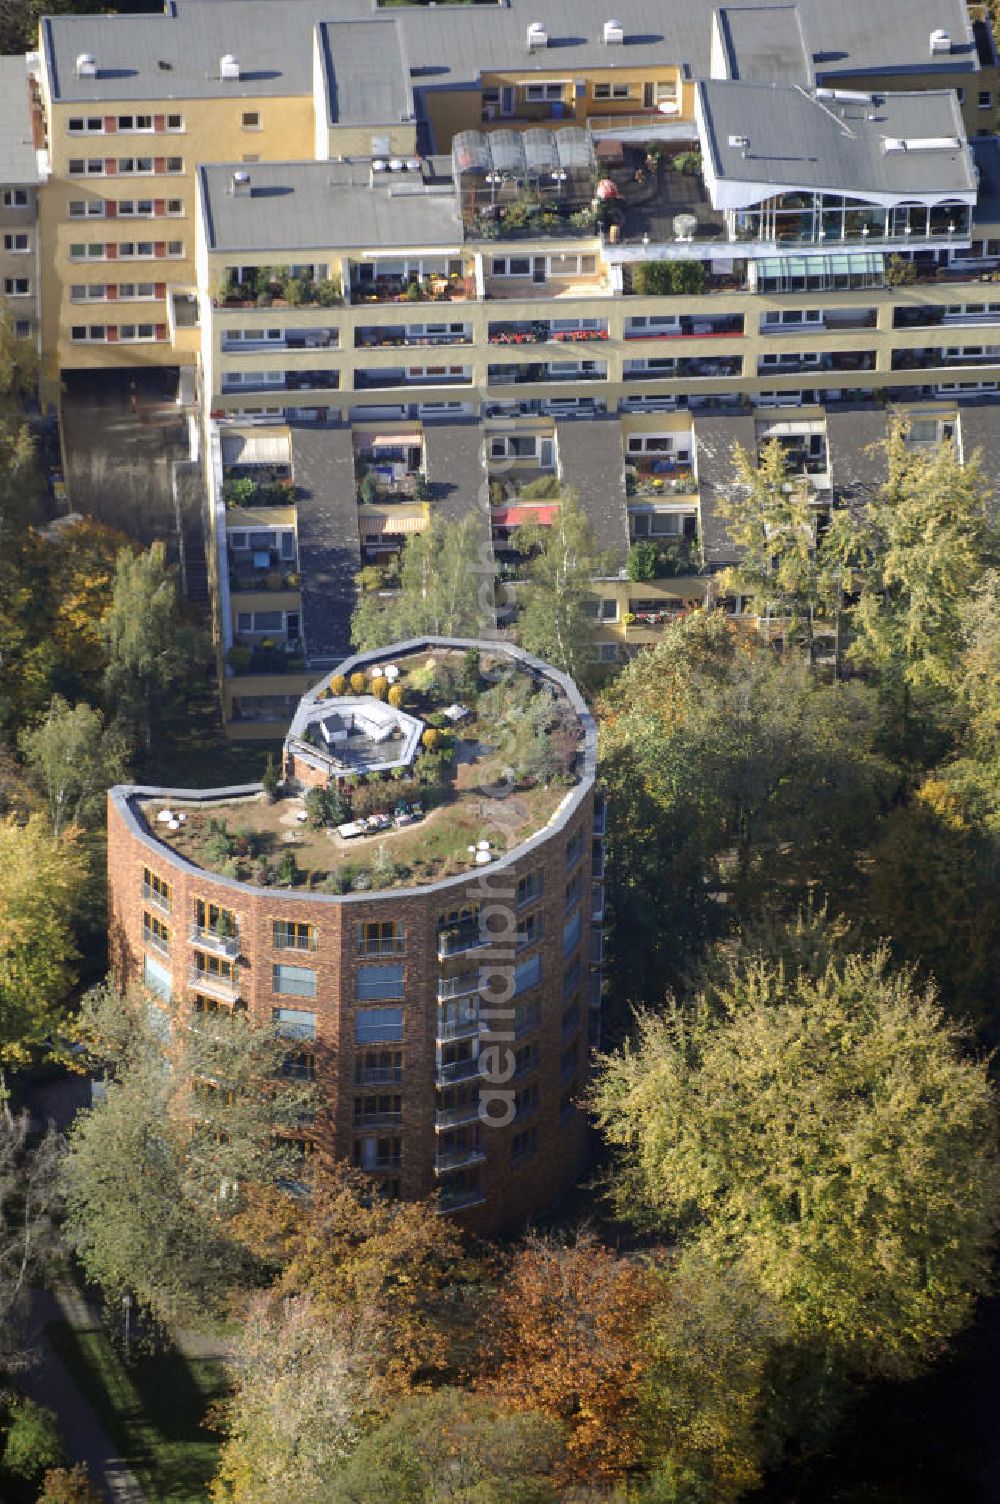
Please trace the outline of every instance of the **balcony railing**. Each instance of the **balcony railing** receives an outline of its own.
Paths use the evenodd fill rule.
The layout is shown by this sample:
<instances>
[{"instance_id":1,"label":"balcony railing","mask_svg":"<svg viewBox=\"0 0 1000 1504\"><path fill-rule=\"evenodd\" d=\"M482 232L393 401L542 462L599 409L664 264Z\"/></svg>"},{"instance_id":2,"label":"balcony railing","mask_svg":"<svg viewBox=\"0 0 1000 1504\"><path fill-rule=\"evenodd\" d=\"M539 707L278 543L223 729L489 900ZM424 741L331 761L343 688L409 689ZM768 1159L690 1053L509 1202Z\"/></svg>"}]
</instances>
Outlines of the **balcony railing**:
<instances>
[{"instance_id":1,"label":"balcony railing","mask_svg":"<svg viewBox=\"0 0 1000 1504\"><path fill-rule=\"evenodd\" d=\"M438 1063L436 1077L438 1085L448 1085L475 1078L480 1074L478 1057L469 1058L446 1063Z\"/></svg>"},{"instance_id":2,"label":"balcony railing","mask_svg":"<svg viewBox=\"0 0 1000 1504\"><path fill-rule=\"evenodd\" d=\"M522 365L491 365L488 370L488 379L491 384L503 385L560 382L579 382L604 381L607 377L607 366L601 365L592 370L552 370L546 363Z\"/></svg>"},{"instance_id":3,"label":"balcony railing","mask_svg":"<svg viewBox=\"0 0 1000 1504\"><path fill-rule=\"evenodd\" d=\"M189 977L189 987L204 995L230 1002L239 1001L239 972L234 968L232 979L192 968Z\"/></svg>"},{"instance_id":4,"label":"balcony railing","mask_svg":"<svg viewBox=\"0 0 1000 1504\"><path fill-rule=\"evenodd\" d=\"M438 1154L435 1159L435 1173L440 1174L458 1170L484 1162L487 1157L483 1149L477 1148L459 1149L443 1154Z\"/></svg>"},{"instance_id":5,"label":"balcony railing","mask_svg":"<svg viewBox=\"0 0 1000 1504\"><path fill-rule=\"evenodd\" d=\"M481 972L477 970L472 972L466 972L451 978L439 978L437 988L437 998L439 1002L475 994L479 991L481 983Z\"/></svg>"},{"instance_id":6,"label":"balcony railing","mask_svg":"<svg viewBox=\"0 0 1000 1504\"><path fill-rule=\"evenodd\" d=\"M146 948L151 949L164 956L169 956L170 952L169 942L165 940L148 927L143 926L143 943Z\"/></svg>"},{"instance_id":7,"label":"balcony railing","mask_svg":"<svg viewBox=\"0 0 1000 1504\"><path fill-rule=\"evenodd\" d=\"M483 1204L486 1200L485 1191L480 1187L472 1187L449 1194L443 1190L437 1209L438 1215L446 1215Z\"/></svg>"},{"instance_id":8,"label":"balcony railing","mask_svg":"<svg viewBox=\"0 0 1000 1504\"><path fill-rule=\"evenodd\" d=\"M479 1105L478 1100L452 1108L440 1110L435 1114L435 1129L438 1133L452 1128L471 1124L479 1121Z\"/></svg>"},{"instance_id":9,"label":"balcony railing","mask_svg":"<svg viewBox=\"0 0 1000 1504\"><path fill-rule=\"evenodd\" d=\"M404 954L404 936L396 936L357 940L355 946L355 956L360 957L371 957L398 956Z\"/></svg>"},{"instance_id":10,"label":"balcony railing","mask_svg":"<svg viewBox=\"0 0 1000 1504\"><path fill-rule=\"evenodd\" d=\"M356 1067L354 1079L355 1085L370 1086L389 1085L401 1082L403 1078L403 1071L401 1066L387 1067L362 1067Z\"/></svg>"},{"instance_id":11,"label":"balcony railing","mask_svg":"<svg viewBox=\"0 0 1000 1504\"><path fill-rule=\"evenodd\" d=\"M482 931L478 923L439 931L437 941L437 951L439 960L470 951L489 947L493 942L493 938Z\"/></svg>"},{"instance_id":12,"label":"balcony railing","mask_svg":"<svg viewBox=\"0 0 1000 1504\"><path fill-rule=\"evenodd\" d=\"M367 1128L392 1127L400 1125L403 1114L399 1111L380 1112L364 1113L354 1119L354 1129Z\"/></svg>"},{"instance_id":13,"label":"balcony railing","mask_svg":"<svg viewBox=\"0 0 1000 1504\"><path fill-rule=\"evenodd\" d=\"M478 1014L468 1018L457 1020L438 1020L436 1026L436 1038L438 1042L447 1042L479 1036L481 1026Z\"/></svg>"},{"instance_id":14,"label":"balcony railing","mask_svg":"<svg viewBox=\"0 0 1000 1504\"><path fill-rule=\"evenodd\" d=\"M607 824L607 803L605 798L599 796L595 800L593 808L593 814L592 835L596 837L602 837L606 834Z\"/></svg>"},{"instance_id":15,"label":"balcony railing","mask_svg":"<svg viewBox=\"0 0 1000 1504\"><path fill-rule=\"evenodd\" d=\"M190 930L190 941L201 948L231 958L236 958L240 952L240 943L238 934L220 934L212 928L204 928L195 923Z\"/></svg>"}]
</instances>

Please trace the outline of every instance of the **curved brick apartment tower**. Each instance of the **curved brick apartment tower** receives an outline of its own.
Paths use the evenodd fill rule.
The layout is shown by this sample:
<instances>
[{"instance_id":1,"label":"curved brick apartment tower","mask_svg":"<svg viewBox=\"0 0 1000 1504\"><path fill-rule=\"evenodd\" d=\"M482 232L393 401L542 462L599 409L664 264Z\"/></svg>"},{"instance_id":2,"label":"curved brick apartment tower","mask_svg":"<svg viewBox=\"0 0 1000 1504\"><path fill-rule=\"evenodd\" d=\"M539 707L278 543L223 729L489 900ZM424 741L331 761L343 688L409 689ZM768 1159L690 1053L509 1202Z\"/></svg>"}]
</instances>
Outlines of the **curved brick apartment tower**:
<instances>
[{"instance_id":1,"label":"curved brick apartment tower","mask_svg":"<svg viewBox=\"0 0 1000 1504\"><path fill-rule=\"evenodd\" d=\"M405 1197L439 1193L441 1206L481 1232L511 1226L547 1209L573 1183L585 1156L585 1122L577 1103L599 1032L603 813L594 807L595 731L582 698L567 677L508 644L426 638L349 659L336 672L356 677L347 697L331 697L329 675L303 697L285 743L285 784L278 802L269 805L259 786L199 791L119 786L108 795L111 956L120 981L141 981L156 996L200 1011L243 1006L258 1018L275 1018L290 1037L289 1070L316 1077L332 1111L337 1151ZM421 749L428 698L406 688L437 672L453 678L473 648L479 655L480 693L472 707L448 704L457 754L453 787L442 806L424 811L413 795L412 762ZM361 781L389 791L390 814L379 831L358 834L355 821L321 832L304 823L301 796L305 787L335 783L348 790ZM490 727L516 738L524 712L562 747L561 777L522 781L505 797L492 785L502 740ZM294 886L276 884L249 855L219 856L219 828L240 853L267 847L275 866L291 850L298 869ZM378 679L399 683L406 700L396 719L390 707Z\"/></svg>"}]
</instances>

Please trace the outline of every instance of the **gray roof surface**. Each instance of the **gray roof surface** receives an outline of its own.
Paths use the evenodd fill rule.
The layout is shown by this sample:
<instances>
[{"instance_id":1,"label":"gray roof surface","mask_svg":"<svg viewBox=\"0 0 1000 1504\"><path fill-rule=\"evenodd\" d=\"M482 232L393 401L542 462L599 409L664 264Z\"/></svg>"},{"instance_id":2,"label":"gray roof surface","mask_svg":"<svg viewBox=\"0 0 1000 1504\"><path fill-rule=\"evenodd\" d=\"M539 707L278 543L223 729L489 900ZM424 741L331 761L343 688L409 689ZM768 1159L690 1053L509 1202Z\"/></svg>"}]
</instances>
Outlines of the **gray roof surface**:
<instances>
[{"instance_id":1,"label":"gray roof surface","mask_svg":"<svg viewBox=\"0 0 1000 1504\"><path fill-rule=\"evenodd\" d=\"M962 459L967 463L978 450L984 480L988 488L991 518L995 526L1000 515L1000 415L995 404L964 404L960 406L960 431Z\"/></svg>"},{"instance_id":2,"label":"gray roof surface","mask_svg":"<svg viewBox=\"0 0 1000 1504\"><path fill-rule=\"evenodd\" d=\"M718 177L723 181L790 185L841 192L937 195L974 193L976 185L974 166L955 92L948 90L879 95L877 106L818 100L800 88L713 80L700 83L707 137ZM940 149L883 151L884 139L952 138L960 144ZM748 152L730 143L730 136L750 139Z\"/></svg>"},{"instance_id":3,"label":"gray roof surface","mask_svg":"<svg viewBox=\"0 0 1000 1504\"><path fill-rule=\"evenodd\" d=\"M139 99L304 95L312 89L312 30L318 22L362 21L376 14L372 0L175 0L176 15L60 16L44 20L42 43L52 69L54 98L66 100ZM712 7L708 0L622 0L613 8L607 0L509 0L503 5L415 7L381 13L400 29L402 57L430 87L445 87L477 78L480 71L513 67L551 75L591 65L630 69L637 63L686 63L697 77L708 76ZM979 68L963 0L798 0L799 28L813 49L817 76L830 78L874 71L926 73ZM743 7L734 24L742 58L740 77L756 56L760 66L788 70L791 57L788 43L777 35L772 5L767 5L755 40L752 7ZM217 60L225 52L235 53L248 75L239 81L221 82ZM548 27L550 46L527 53L526 25L537 18ZM602 41L603 24L613 13L623 21L626 45L608 48ZM936 28L948 30L954 42L951 54L929 55L928 36ZM81 51L97 58L98 78L77 80L73 63ZM352 31L345 42L349 60L357 58L358 32Z\"/></svg>"},{"instance_id":4,"label":"gray roof surface","mask_svg":"<svg viewBox=\"0 0 1000 1504\"><path fill-rule=\"evenodd\" d=\"M396 26L390 13L384 16L320 26L320 40L326 71L330 124L397 124L411 113L412 107L407 69L401 49L402 29ZM331 46L331 34L336 44Z\"/></svg>"},{"instance_id":5,"label":"gray roof surface","mask_svg":"<svg viewBox=\"0 0 1000 1504\"><path fill-rule=\"evenodd\" d=\"M624 483L624 468L620 422L617 417L561 421L557 423L558 452L561 476L566 485L576 490L579 496L581 508L590 523L599 551L607 557L606 567L616 572L624 565L629 549L628 525Z\"/></svg>"},{"instance_id":6,"label":"gray roof surface","mask_svg":"<svg viewBox=\"0 0 1000 1504\"><path fill-rule=\"evenodd\" d=\"M972 144L974 158L979 174L979 185L976 205L973 217L974 228L1000 225L1000 140L994 137L975 139Z\"/></svg>"},{"instance_id":7,"label":"gray roof surface","mask_svg":"<svg viewBox=\"0 0 1000 1504\"><path fill-rule=\"evenodd\" d=\"M703 550L706 562L716 564L738 562L739 551L732 542L725 524L716 507L716 498L720 492L731 496L737 489L732 457L733 446L738 443L752 455L756 452L756 425L753 415L696 414L693 424L695 436L700 498L700 524Z\"/></svg>"},{"instance_id":8,"label":"gray roof surface","mask_svg":"<svg viewBox=\"0 0 1000 1504\"><path fill-rule=\"evenodd\" d=\"M301 584L303 635L310 664L350 652L350 621L355 599L355 575L361 566L352 434L349 426L309 425L291 427Z\"/></svg>"},{"instance_id":9,"label":"gray roof surface","mask_svg":"<svg viewBox=\"0 0 1000 1504\"><path fill-rule=\"evenodd\" d=\"M0 57L0 183L11 185L20 185L39 182L39 175L37 158L33 142L29 90L25 59L22 55Z\"/></svg>"},{"instance_id":10,"label":"gray roof surface","mask_svg":"<svg viewBox=\"0 0 1000 1504\"><path fill-rule=\"evenodd\" d=\"M423 428L428 478L432 488L431 512L449 522L458 523L471 516L474 520L480 555L484 568L494 568L492 538L486 476L483 463L484 432L478 418L455 422L424 421Z\"/></svg>"},{"instance_id":11,"label":"gray roof surface","mask_svg":"<svg viewBox=\"0 0 1000 1504\"><path fill-rule=\"evenodd\" d=\"M888 433L886 409L850 405L843 408L828 408L826 415L827 436L833 492L836 499L847 506L866 502L887 480L887 456L881 446Z\"/></svg>"},{"instance_id":12,"label":"gray roof surface","mask_svg":"<svg viewBox=\"0 0 1000 1504\"><path fill-rule=\"evenodd\" d=\"M372 187L368 163L309 162L213 164L198 169L206 215L206 238L210 250L263 252L339 248L461 247L463 235L456 199L448 184L429 191L418 174L383 174L376 177ZM250 173L252 194L241 197L232 193L232 174L236 169Z\"/></svg>"},{"instance_id":13,"label":"gray roof surface","mask_svg":"<svg viewBox=\"0 0 1000 1504\"><path fill-rule=\"evenodd\" d=\"M811 83L813 78L812 56L804 36L802 11L795 3L719 7L719 25L728 60L730 78L758 82Z\"/></svg>"}]
</instances>

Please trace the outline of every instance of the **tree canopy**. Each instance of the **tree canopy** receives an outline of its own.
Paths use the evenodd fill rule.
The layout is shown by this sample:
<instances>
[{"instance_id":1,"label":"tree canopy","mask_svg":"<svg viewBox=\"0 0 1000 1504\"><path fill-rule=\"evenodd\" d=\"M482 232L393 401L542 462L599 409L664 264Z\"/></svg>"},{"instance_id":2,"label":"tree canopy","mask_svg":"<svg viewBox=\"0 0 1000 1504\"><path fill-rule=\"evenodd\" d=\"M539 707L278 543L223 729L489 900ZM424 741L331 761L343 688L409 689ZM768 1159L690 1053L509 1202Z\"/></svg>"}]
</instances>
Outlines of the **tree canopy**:
<instances>
[{"instance_id":1,"label":"tree canopy","mask_svg":"<svg viewBox=\"0 0 1000 1504\"><path fill-rule=\"evenodd\" d=\"M591 582L601 565L592 529L573 490L564 490L550 526L524 525L515 530L515 547L529 557L527 581L517 592L516 634L520 645L582 683L591 675L593 620L587 613L587 604L593 600Z\"/></svg>"},{"instance_id":2,"label":"tree canopy","mask_svg":"<svg viewBox=\"0 0 1000 1504\"><path fill-rule=\"evenodd\" d=\"M366 651L422 634L480 638L493 623L492 561L487 567L480 559L480 529L476 517L468 516L455 524L434 513L423 532L409 538L403 550L399 590L388 594L375 589L363 590L352 618L352 638L357 649Z\"/></svg>"}]
</instances>

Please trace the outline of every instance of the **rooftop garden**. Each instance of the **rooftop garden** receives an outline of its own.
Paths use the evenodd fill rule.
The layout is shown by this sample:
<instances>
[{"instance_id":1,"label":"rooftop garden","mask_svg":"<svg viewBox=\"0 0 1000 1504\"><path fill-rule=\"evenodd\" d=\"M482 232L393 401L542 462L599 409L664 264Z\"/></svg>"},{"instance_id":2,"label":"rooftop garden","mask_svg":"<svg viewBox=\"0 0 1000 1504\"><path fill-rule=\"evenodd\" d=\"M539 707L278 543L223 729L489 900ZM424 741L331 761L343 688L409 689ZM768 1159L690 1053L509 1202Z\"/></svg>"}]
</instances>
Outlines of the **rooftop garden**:
<instances>
[{"instance_id":1,"label":"rooftop garden","mask_svg":"<svg viewBox=\"0 0 1000 1504\"><path fill-rule=\"evenodd\" d=\"M223 484L223 496L227 510L242 507L270 507L291 505L295 499L295 488L291 479L255 479L248 476L230 476L225 477Z\"/></svg>"},{"instance_id":2,"label":"rooftop garden","mask_svg":"<svg viewBox=\"0 0 1000 1504\"><path fill-rule=\"evenodd\" d=\"M259 886L332 893L400 888L436 881L476 868L487 848L491 857L501 856L545 826L577 780L582 737L577 715L557 688L502 657L470 651L424 653L396 662L401 671L395 685L358 673L350 681L334 679L326 693L333 709L340 693L389 699L425 723L419 751L410 767L364 776L347 776L303 795L283 787L246 798L181 805L161 799L142 801L141 809L150 831L200 867ZM184 814L183 822L166 836L157 815L166 807ZM496 822L496 787L508 787L502 830ZM455 724L445 712L457 704L466 712Z\"/></svg>"},{"instance_id":3,"label":"rooftop garden","mask_svg":"<svg viewBox=\"0 0 1000 1504\"><path fill-rule=\"evenodd\" d=\"M311 268L296 268L294 272L286 266L262 267L242 268L238 277L233 269L228 270L215 302L229 306L252 305L261 307L314 305L326 307L338 306L342 301L342 290L339 278L317 277Z\"/></svg>"}]
</instances>

